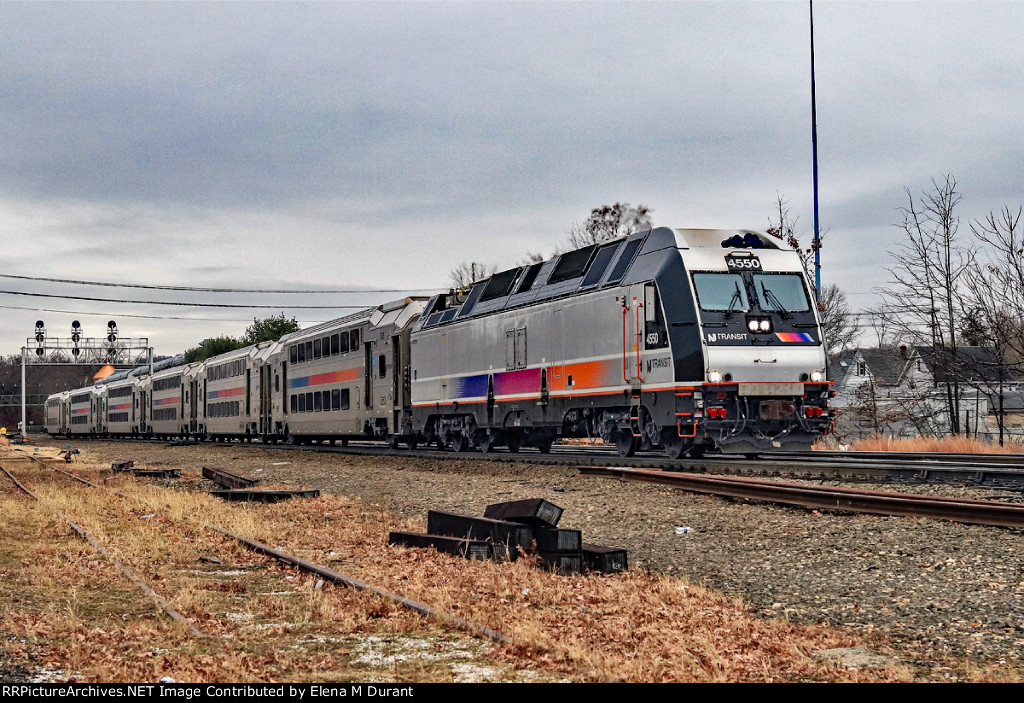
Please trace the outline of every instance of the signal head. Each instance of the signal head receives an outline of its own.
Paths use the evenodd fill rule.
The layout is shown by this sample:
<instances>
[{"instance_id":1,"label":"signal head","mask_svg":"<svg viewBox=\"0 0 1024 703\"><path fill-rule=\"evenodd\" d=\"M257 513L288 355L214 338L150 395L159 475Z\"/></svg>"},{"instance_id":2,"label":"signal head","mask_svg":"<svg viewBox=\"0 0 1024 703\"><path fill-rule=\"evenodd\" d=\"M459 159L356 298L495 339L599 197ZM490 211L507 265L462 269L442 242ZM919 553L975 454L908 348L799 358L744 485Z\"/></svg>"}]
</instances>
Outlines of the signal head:
<instances>
[{"instance_id":1,"label":"signal head","mask_svg":"<svg viewBox=\"0 0 1024 703\"><path fill-rule=\"evenodd\" d=\"M44 327L44 323L42 320L38 320L35 324L35 328L39 329Z\"/></svg>"}]
</instances>

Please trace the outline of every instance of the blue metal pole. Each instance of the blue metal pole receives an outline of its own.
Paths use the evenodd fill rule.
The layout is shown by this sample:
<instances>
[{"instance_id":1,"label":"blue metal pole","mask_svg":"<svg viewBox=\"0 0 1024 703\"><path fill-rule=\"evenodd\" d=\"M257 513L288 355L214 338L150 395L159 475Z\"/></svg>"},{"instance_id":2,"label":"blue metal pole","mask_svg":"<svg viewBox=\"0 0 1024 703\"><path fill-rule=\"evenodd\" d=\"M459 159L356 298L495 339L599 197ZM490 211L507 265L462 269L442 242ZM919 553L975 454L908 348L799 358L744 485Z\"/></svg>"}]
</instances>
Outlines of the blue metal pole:
<instances>
[{"instance_id":1,"label":"blue metal pole","mask_svg":"<svg viewBox=\"0 0 1024 703\"><path fill-rule=\"evenodd\" d=\"M814 236L813 244L814 252L815 280L815 287L816 301L821 302L821 275L819 218L818 195L818 174L817 151L815 81L814 64L813 19L813 0L809 0L810 10L811 67L812 119L813 186L813 214Z\"/></svg>"}]
</instances>

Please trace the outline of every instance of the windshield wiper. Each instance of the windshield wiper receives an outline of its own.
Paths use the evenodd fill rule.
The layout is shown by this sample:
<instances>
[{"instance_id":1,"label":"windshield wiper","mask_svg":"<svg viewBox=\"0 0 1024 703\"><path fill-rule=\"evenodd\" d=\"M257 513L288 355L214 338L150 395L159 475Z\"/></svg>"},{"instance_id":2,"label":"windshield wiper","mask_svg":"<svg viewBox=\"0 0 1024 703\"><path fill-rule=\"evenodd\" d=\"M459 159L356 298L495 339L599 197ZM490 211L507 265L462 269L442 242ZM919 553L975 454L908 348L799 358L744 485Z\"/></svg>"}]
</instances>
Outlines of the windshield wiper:
<instances>
[{"instance_id":1,"label":"windshield wiper","mask_svg":"<svg viewBox=\"0 0 1024 703\"><path fill-rule=\"evenodd\" d=\"M736 305L742 300L742 296L738 282L736 282L735 285L735 292L734 292L724 316L725 320L731 318Z\"/></svg>"},{"instance_id":2,"label":"windshield wiper","mask_svg":"<svg viewBox=\"0 0 1024 703\"><path fill-rule=\"evenodd\" d=\"M768 290L762 281L762 291L766 300L778 310L782 319L788 319L793 315L786 309L776 295L769 289Z\"/></svg>"}]
</instances>

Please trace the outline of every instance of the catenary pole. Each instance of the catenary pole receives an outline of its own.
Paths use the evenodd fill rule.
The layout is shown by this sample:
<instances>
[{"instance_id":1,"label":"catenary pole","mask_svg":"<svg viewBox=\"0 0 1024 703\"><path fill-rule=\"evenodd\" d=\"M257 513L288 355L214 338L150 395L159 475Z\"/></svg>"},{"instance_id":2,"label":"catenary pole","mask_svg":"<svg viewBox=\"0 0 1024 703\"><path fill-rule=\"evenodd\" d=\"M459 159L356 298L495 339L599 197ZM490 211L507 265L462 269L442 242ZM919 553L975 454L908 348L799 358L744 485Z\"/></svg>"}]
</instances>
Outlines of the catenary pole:
<instances>
[{"instance_id":1,"label":"catenary pole","mask_svg":"<svg viewBox=\"0 0 1024 703\"><path fill-rule=\"evenodd\" d=\"M814 236L813 244L814 252L815 278L815 293L817 302L821 302L821 278L819 217L818 194L818 172L816 122L816 107L814 57L813 24L813 0L809 0L810 12L811 67L812 127L813 190L813 214Z\"/></svg>"}]
</instances>

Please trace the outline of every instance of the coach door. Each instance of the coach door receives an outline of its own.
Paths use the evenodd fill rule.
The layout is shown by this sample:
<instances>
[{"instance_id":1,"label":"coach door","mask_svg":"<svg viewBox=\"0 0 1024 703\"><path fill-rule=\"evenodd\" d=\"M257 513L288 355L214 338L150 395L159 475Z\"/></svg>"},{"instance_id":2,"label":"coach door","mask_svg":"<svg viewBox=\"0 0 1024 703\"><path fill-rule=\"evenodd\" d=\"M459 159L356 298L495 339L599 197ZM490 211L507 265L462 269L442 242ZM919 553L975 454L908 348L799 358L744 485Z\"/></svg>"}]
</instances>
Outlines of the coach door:
<instances>
[{"instance_id":1,"label":"coach door","mask_svg":"<svg viewBox=\"0 0 1024 703\"><path fill-rule=\"evenodd\" d=\"M631 386L636 387L643 382L640 365L640 354L642 342L637 330L642 329L644 309L643 302L643 286L631 286L621 302L621 350L622 380Z\"/></svg>"},{"instance_id":2,"label":"coach door","mask_svg":"<svg viewBox=\"0 0 1024 703\"><path fill-rule=\"evenodd\" d=\"M140 415L139 430L142 433L147 432L148 406L147 407L148 399L148 393L145 391L140 391L139 398Z\"/></svg>"},{"instance_id":3,"label":"coach door","mask_svg":"<svg viewBox=\"0 0 1024 703\"><path fill-rule=\"evenodd\" d=\"M267 434L270 432L271 420L271 406L272 398L271 393L272 389L271 382L271 370L269 365L265 364L260 366L259 377L260 392L259 399L259 429L261 434Z\"/></svg>"},{"instance_id":4,"label":"coach door","mask_svg":"<svg viewBox=\"0 0 1024 703\"><path fill-rule=\"evenodd\" d=\"M400 433L401 429L401 412L403 405L403 379L404 375L403 371L401 349L401 337L395 334L391 339L392 353L391 366L393 407L392 418L392 432L396 434Z\"/></svg>"},{"instance_id":5,"label":"coach door","mask_svg":"<svg viewBox=\"0 0 1024 703\"><path fill-rule=\"evenodd\" d=\"M367 412L372 411L373 407L372 399L373 359L372 342L368 341L364 343L364 408Z\"/></svg>"},{"instance_id":6,"label":"coach door","mask_svg":"<svg viewBox=\"0 0 1024 703\"><path fill-rule=\"evenodd\" d=\"M198 397L198 380L190 380L189 385L189 432L197 432L197 419Z\"/></svg>"}]
</instances>

